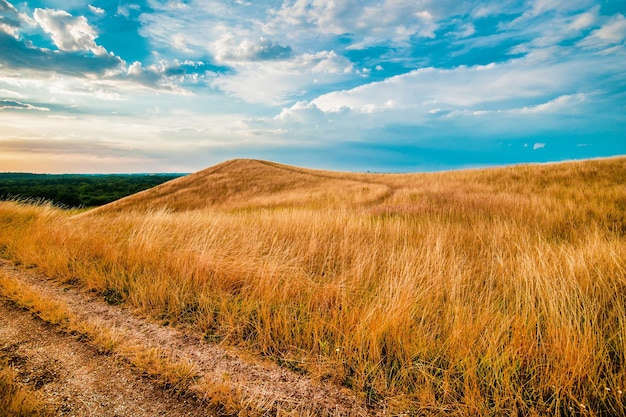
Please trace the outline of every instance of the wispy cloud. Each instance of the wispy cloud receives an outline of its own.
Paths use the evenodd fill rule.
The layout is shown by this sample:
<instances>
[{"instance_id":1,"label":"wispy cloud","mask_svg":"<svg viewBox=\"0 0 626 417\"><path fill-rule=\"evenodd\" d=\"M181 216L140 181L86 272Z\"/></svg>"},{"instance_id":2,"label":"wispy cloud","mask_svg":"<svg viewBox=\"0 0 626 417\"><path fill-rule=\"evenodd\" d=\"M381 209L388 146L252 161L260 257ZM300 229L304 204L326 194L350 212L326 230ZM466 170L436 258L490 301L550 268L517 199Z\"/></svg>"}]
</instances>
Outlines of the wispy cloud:
<instances>
[{"instance_id":1,"label":"wispy cloud","mask_svg":"<svg viewBox=\"0 0 626 417\"><path fill-rule=\"evenodd\" d=\"M618 45L622 47L626 38L626 16L619 14L614 16L613 16L601 27L595 30L587 37L580 42L579 45L584 47L597 48L612 47Z\"/></svg>"},{"instance_id":2,"label":"wispy cloud","mask_svg":"<svg viewBox=\"0 0 626 417\"><path fill-rule=\"evenodd\" d=\"M107 12L103 9L89 4L88 7L91 12L97 15L105 15L106 13Z\"/></svg>"},{"instance_id":3,"label":"wispy cloud","mask_svg":"<svg viewBox=\"0 0 626 417\"><path fill-rule=\"evenodd\" d=\"M27 110L46 111L50 111L50 108L35 106L31 104L13 100L0 100L0 110Z\"/></svg>"}]
</instances>

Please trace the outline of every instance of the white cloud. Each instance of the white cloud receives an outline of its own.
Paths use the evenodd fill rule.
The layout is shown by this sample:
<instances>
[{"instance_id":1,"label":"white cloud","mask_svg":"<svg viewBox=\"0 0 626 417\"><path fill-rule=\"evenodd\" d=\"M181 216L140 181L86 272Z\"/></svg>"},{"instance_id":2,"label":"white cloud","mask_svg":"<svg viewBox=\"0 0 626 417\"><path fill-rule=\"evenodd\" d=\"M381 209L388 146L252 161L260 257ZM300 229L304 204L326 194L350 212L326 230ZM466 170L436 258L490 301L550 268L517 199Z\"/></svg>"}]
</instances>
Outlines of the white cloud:
<instances>
[{"instance_id":1,"label":"white cloud","mask_svg":"<svg viewBox=\"0 0 626 417\"><path fill-rule=\"evenodd\" d=\"M408 41L412 36L427 37L434 37L434 31L438 28L437 19L468 8L458 2L444 1L387 0L381 1L371 1L349 0L339 2L315 0L297 0L293 1L285 1L280 8L272 12L273 17L263 28L270 33L295 33L300 37L305 32L309 32L311 38L317 34L326 36L347 34L358 40L351 47L360 48L384 42L400 43Z\"/></svg>"},{"instance_id":2,"label":"white cloud","mask_svg":"<svg viewBox=\"0 0 626 417\"><path fill-rule=\"evenodd\" d=\"M319 123L327 120L327 115L318 108L315 104L304 101L299 101L290 107L282 109L282 111L273 119L279 122L302 123Z\"/></svg>"},{"instance_id":3,"label":"white cloud","mask_svg":"<svg viewBox=\"0 0 626 417\"><path fill-rule=\"evenodd\" d=\"M285 59L291 57L292 51L290 47L281 45L268 39L262 37L255 41L247 39L239 41L233 34L226 34L216 41L211 49L219 62L228 63L234 61L245 61L276 60Z\"/></svg>"},{"instance_id":4,"label":"white cloud","mask_svg":"<svg viewBox=\"0 0 626 417\"><path fill-rule=\"evenodd\" d=\"M538 98L559 90L565 85L572 82L572 76L563 64L543 65L530 59L519 59L508 63L469 67L463 66L451 69L428 68L416 70L381 81L372 83L349 90L333 92L321 96L312 101L322 110L328 112L337 111L345 107L358 112L386 111L389 107L385 104L392 100L397 107L430 109L434 108L469 108L497 103L501 106L512 106L507 101Z\"/></svg>"},{"instance_id":5,"label":"white cloud","mask_svg":"<svg viewBox=\"0 0 626 417\"><path fill-rule=\"evenodd\" d=\"M624 15L618 14L612 18L609 22L599 29L593 32L592 36L603 41L607 43L622 43L626 38L626 19Z\"/></svg>"},{"instance_id":6,"label":"white cloud","mask_svg":"<svg viewBox=\"0 0 626 417\"><path fill-rule=\"evenodd\" d=\"M120 3L117 8L116 15L125 17L126 18L130 18L131 13L136 12L140 10L140 6L135 4L124 4Z\"/></svg>"},{"instance_id":7,"label":"white cloud","mask_svg":"<svg viewBox=\"0 0 626 417\"><path fill-rule=\"evenodd\" d=\"M498 39L500 43L506 38L510 39L514 36L527 40L518 43L509 51L514 54L525 54L542 49L557 47L568 40L575 41L588 30L594 27L607 18L600 16L600 6L589 4L584 0L577 2L567 3L551 0L535 6L544 11L540 13L532 10L527 10L523 15L509 23L501 25L506 31L506 37Z\"/></svg>"},{"instance_id":8,"label":"white cloud","mask_svg":"<svg viewBox=\"0 0 626 417\"><path fill-rule=\"evenodd\" d=\"M457 37L463 38L471 36L476 33L476 31L475 26L471 23L465 23L460 27L458 32L456 34Z\"/></svg>"},{"instance_id":9,"label":"white cloud","mask_svg":"<svg viewBox=\"0 0 626 417\"><path fill-rule=\"evenodd\" d=\"M128 67L127 74L131 76L137 76L141 74L142 72L142 63L138 61L136 61Z\"/></svg>"},{"instance_id":10,"label":"white cloud","mask_svg":"<svg viewBox=\"0 0 626 417\"><path fill-rule=\"evenodd\" d=\"M0 0L0 8L10 19L0 19L0 34L13 49L0 57L0 93L4 96L1 137L10 130L27 136L46 131L59 140L64 137L119 138L119 152L146 147L146 154L185 149L195 158L199 147L247 152L254 143L306 144L361 142L397 144L448 141L503 140L514 135L531 148L546 141L551 150L559 148L547 132L579 132L578 126L592 126L598 117L614 118L623 126L622 107L626 51L623 15L605 16L606 9L593 0L481 0L463 3L456 0L275 0L268 2L201 0L147 0L144 7L120 1L106 12L86 1L70 0L72 9L60 0L45 2L50 9L83 10L90 20L61 10L35 9L36 23L48 33L57 48L41 44L39 27L30 27L5 0ZM95 21L101 31L122 15L139 23L142 40L128 62L107 53L98 40ZM46 106L51 112L27 111ZM224 117L215 116L228 112L243 113ZM20 2L19 10L27 10L29 5ZM512 16L523 16L511 24Z\"/></svg>"},{"instance_id":11,"label":"white cloud","mask_svg":"<svg viewBox=\"0 0 626 417\"><path fill-rule=\"evenodd\" d=\"M235 74L221 76L214 81L213 85L230 94L252 103L281 104L288 100L292 100L305 93L308 88L316 83L325 84L344 80L353 69L352 62L332 51L321 51L314 54L304 54L280 61L268 61L233 63L237 71Z\"/></svg>"},{"instance_id":12,"label":"white cloud","mask_svg":"<svg viewBox=\"0 0 626 417\"><path fill-rule=\"evenodd\" d=\"M587 96L586 94L578 93L580 94L563 95L556 98L545 103L537 104L538 105L524 107L518 111L522 113L533 113L556 112L570 109L574 106L581 103L586 100Z\"/></svg>"},{"instance_id":13,"label":"white cloud","mask_svg":"<svg viewBox=\"0 0 626 417\"><path fill-rule=\"evenodd\" d=\"M97 15L103 15L105 14L105 10L101 8L89 4L88 7L91 12Z\"/></svg>"},{"instance_id":14,"label":"white cloud","mask_svg":"<svg viewBox=\"0 0 626 417\"><path fill-rule=\"evenodd\" d=\"M142 25L140 33L147 38L161 51L167 52L173 49L177 55L184 53L188 57L204 58L208 53L219 63L227 65L268 60L282 60L292 57L293 51L289 44L284 42L285 34L273 37L262 31L260 22L263 18L266 6L261 3L257 3L249 5L202 0L188 5L176 2L152 2L151 6L159 13L144 13L138 18ZM193 12L189 11L193 5Z\"/></svg>"},{"instance_id":15,"label":"white cloud","mask_svg":"<svg viewBox=\"0 0 626 417\"><path fill-rule=\"evenodd\" d=\"M31 110L42 111L46 112L51 110L45 107L35 106L28 103L24 103L19 101L13 100L0 100L0 110L4 110L8 109L15 110Z\"/></svg>"},{"instance_id":16,"label":"white cloud","mask_svg":"<svg viewBox=\"0 0 626 417\"><path fill-rule=\"evenodd\" d=\"M17 31L20 23L15 21L9 17L10 18L0 18L0 31L4 32L17 38ZM0 0L0 12L9 16L14 17L18 16L18 13L14 6L5 0Z\"/></svg>"},{"instance_id":17,"label":"white cloud","mask_svg":"<svg viewBox=\"0 0 626 417\"><path fill-rule=\"evenodd\" d=\"M607 20L600 28L595 30L589 35L578 43L578 46L589 49L598 51L604 54L614 54L623 57L626 53L625 43L626 39L626 18L621 14L617 14Z\"/></svg>"},{"instance_id":18,"label":"white cloud","mask_svg":"<svg viewBox=\"0 0 626 417\"><path fill-rule=\"evenodd\" d=\"M503 1L489 2L480 2L474 5L474 7L468 13L474 18L483 18L487 17L501 14L506 13L517 14L520 9L520 2L513 0L501 0Z\"/></svg>"},{"instance_id":19,"label":"white cloud","mask_svg":"<svg viewBox=\"0 0 626 417\"><path fill-rule=\"evenodd\" d=\"M571 128L571 116L576 116L577 123L585 118L590 109L598 105L598 98L605 94L599 89L605 74L620 74L620 65L607 57L596 57L594 65L589 65L585 59L580 57L564 60L551 54L536 54L503 63L469 67L461 66L451 69L425 68L347 90L325 93L308 102L302 101L283 109L268 128L279 126L285 129L302 129L313 126L325 127L325 134L344 131L357 138L370 130L384 131L385 126L412 126L416 129L436 129L431 132L470 132L475 135L509 134L520 131L520 126L524 126L523 132L538 131L547 125L555 129Z\"/></svg>"},{"instance_id":20,"label":"white cloud","mask_svg":"<svg viewBox=\"0 0 626 417\"><path fill-rule=\"evenodd\" d=\"M532 4L531 14L536 15L556 10L559 11L572 11L581 10L594 4L594 0L535 0Z\"/></svg>"},{"instance_id":21,"label":"white cloud","mask_svg":"<svg viewBox=\"0 0 626 417\"><path fill-rule=\"evenodd\" d=\"M11 90L5 89L1 89L0 87L0 95L7 97L7 96L15 98L22 99L23 99L28 97L24 94Z\"/></svg>"},{"instance_id":22,"label":"white cloud","mask_svg":"<svg viewBox=\"0 0 626 417\"><path fill-rule=\"evenodd\" d=\"M580 30L588 28L593 26L597 21L599 17L599 11L601 7L597 6L592 8L592 9L588 11L575 16L573 21L569 26L570 29L576 30Z\"/></svg>"},{"instance_id":23,"label":"white cloud","mask_svg":"<svg viewBox=\"0 0 626 417\"><path fill-rule=\"evenodd\" d=\"M61 10L42 9L37 8L34 13L34 17L37 22L46 33L50 34L55 45L62 51L90 51L96 55L102 55L107 53L106 49L96 44L95 40L98 36L94 28L90 26L86 18L83 16L74 17L65 11Z\"/></svg>"},{"instance_id":24,"label":"white cloud","mask_svg":"<svg viewBox=\"0 0 626 417\"><path fill-rule=\"evenodd\" d=\"M3 13L0 17L0 31L8 34L17 39L19 30L24 27L35 26L35 21L27 15L18 11L12 4L5 0L0 0L0 13Z\"/></svg>"}]
</instances>

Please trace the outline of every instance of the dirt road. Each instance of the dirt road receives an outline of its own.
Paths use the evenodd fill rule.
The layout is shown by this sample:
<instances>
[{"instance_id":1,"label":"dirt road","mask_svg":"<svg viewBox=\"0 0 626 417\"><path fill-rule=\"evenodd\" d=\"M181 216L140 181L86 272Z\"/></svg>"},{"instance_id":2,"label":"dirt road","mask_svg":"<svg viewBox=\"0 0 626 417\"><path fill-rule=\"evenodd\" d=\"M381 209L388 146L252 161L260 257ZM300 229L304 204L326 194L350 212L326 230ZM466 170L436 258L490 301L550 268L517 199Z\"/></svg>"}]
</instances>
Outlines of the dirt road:
<instances>
[{"instance_id":1,"label":"dirt road","mask_svg":"<svg viewBox=\"0 0 626 417\"><path fill-rule=\"evenodd\" d=\"M193 395L180 395L143 376L115 355L101 354L95 347L44 322L23 309L16 307L9 299L0 299L0 356L6 357L17 371L23 383L43 393L47 401L57 407L58 415L77 416L210 416L219 414L219 409L202 399L202 389L196 389ZM73 315L114 331L126 339L140 340L148 349L152 347L168 352L172 357L193 363L194 372L204 381L218 381L229 386L251 410L259 410L263 414L317 415L360 416L372 414L355 395L338 387L311 380L270 363L260 361L231 348L225 348L203 341L201 336L190 331L167 327L135 315L125 307L108 305L99 297L74 286L63 286L31 269L17 267L7 262L0 262L0 274L32 288L46 297L66 305Z\"/></svg>"},{"instance_id":2,"label":"dirt road","mask_svg":"<svg viewBox=\"0 0 626 417\"><path fill-rule=\"evenodd\" d=\"M114 357L101 355L93 348L78 341L70 336L59 333L54 327L33 318L31 314L12 305L3 300L0 304L0 357L5 357L18 373L18 381L43 394L44 399L56 409L58 415L67 416L209 416L214 415L210 409L196 400L180 398L133 373Z\"/></svg>"}]
</instances>

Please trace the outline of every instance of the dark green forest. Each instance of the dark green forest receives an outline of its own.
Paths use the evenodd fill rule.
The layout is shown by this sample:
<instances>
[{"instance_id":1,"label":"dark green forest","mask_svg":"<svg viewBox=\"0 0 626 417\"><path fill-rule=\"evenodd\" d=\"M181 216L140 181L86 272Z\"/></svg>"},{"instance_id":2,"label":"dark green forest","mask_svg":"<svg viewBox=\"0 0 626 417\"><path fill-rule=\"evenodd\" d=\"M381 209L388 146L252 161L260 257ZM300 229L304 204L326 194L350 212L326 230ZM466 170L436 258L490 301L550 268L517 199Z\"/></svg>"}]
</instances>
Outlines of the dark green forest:
<instances>
[{"instance_id":1,"label":"dark green forest","mask_svg":"<svg viewBox=\"0 0 626 417\"><path fill-rule=\"evenodd\" d=\"M38 200L49 201L56 205L68 208L100 206L121 198L152 187L186 174L109 174L105 175L97 174L42 174L20 173L0 173L0 200L18 199L23 200Z\"/></svg>"}]
</instances>

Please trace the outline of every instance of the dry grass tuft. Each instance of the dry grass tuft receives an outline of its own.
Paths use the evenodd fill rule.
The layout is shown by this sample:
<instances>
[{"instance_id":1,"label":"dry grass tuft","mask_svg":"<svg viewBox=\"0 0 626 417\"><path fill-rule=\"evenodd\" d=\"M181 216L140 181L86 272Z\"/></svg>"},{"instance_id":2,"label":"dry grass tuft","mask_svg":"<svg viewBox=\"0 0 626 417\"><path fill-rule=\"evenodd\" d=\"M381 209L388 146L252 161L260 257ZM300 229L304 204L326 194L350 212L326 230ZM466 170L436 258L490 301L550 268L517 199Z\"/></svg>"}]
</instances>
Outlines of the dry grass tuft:
<instances>
[{"instance_id":1,"label":"dry grass tuft","mask_svg":"<svg viewBox=\"0 0 626 417\"><path fill-rule=\"evenodd\" d=\"M8 365L4 359L0 358L0 417L50 417L54 415L54 410L42 400L38 393L21 386L17 381L18 377L15 371Z\"/></svg>"},{"instance_id":2,"label":"dry grass tuft","mask_svg":"<svg viewBox=\"0 0 626 417\"><path fill-rule=\"evenodd\" d=\"M372 407L383 407L392 413L468 415L624 415L626 377L626 158L433 174L391 175L348 174L307 170L258 161L231 161L78 216L51 207L0 203L0 254L26 265L35 265L58 280L75 282L143 310L171 324L193 326L210 340L247 347L292 369L358 391Z\"/></svg>"}]
</instances>

